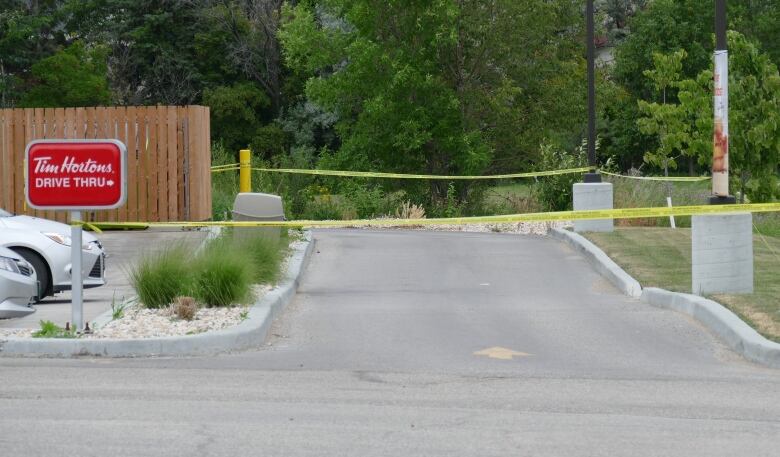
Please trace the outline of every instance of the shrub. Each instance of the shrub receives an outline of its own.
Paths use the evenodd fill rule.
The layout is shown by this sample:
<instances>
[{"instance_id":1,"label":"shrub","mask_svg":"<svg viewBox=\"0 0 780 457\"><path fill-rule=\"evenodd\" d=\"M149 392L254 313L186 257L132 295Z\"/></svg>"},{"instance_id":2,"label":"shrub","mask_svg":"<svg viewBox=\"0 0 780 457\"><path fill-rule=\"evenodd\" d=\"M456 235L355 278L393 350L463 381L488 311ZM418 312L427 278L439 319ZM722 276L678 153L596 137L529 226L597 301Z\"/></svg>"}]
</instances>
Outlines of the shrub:
<instances>
[{"instance_id":1,"label":"shrub","mask_svg":"<svg viewBox=\"0 0 780 457\"><path fill-rule=\"evenodd\" d=\"M145 307L154 309L168 306L176 297L187 293L191 286L192 275L189 265L192 256L182 245L165 248L155 254L142 257L141 259L130 272L130 280L138 295L141 302Z\"/></svg>"},{"instance_id":2,"label":"shrub","mask_svg":"<svg viewBox=\"0 0 780 457\"><path fill-rule=\"evenodd\" d=\"M572 209L573 197L573 184L581 180L581 174L570 174L542 177L538 179L534 186L534 194L545 211L563 211ZM540 170L554 170L581 167L587 165L586 149L588 143L584 139L582 145L572 153L562 152L557 152L551 144L541 144L541 159L539 165Z\"/></svg>"},{"instance_id":3,"label":"shrub","mask_svg":"<svg viewBox=\"0 0 780 457\"><path fill-rule=\"evenodd\" d=\"M193 288L194 296L200 301L210 307L227 306L250 300L252 296L251 289L254 276L254 262L251 256L236 244L222 238L210 243L194 263Z\"/></svg>"}]
</instances>

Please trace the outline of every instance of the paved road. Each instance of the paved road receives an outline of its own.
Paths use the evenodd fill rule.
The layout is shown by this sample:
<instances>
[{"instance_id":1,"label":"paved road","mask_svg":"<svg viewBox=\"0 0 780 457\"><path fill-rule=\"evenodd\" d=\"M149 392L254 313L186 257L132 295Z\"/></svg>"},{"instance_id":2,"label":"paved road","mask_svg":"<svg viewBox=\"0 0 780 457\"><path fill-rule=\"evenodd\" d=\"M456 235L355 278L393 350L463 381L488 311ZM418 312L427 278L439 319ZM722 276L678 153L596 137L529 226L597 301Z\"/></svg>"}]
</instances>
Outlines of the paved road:
<instances>
[{"instance_id":1,"label":"paved road","mask_svg":"<svg viewBox=\"0 0 780 457\"><path fill-rule=\"evenodd\" d=\"M577 455L776 456L780 450L780 372L749 364L724 348L696 323L683 316L625 298L592 271L585 260L562 244L547 238L504 235L412 232L318 231L316 251L296 300L280 318L268 346L254 351L211 358L139 360L0 360L0 446L3 455L44 456L65 452L88 456L204 456L277 455L312 456L433 455L452 456ZM473 354L495 346L526 354L506 360Z\"/></svg>"}]
</instances>

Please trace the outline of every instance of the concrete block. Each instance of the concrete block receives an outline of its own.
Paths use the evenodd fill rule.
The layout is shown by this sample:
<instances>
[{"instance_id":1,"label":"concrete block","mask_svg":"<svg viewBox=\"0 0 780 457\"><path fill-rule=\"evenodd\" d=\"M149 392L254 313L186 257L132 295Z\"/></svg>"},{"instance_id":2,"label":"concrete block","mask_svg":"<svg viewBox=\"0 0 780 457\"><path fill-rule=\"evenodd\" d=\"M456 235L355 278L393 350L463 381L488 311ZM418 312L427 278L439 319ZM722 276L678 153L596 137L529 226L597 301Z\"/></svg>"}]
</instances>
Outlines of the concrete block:
<instances>
[{"instance_id":1,"label":"concrete block","mask_svg":"<svg viewBox=\"0 0 780 457\"><path fill-rule=\"evenodd\" d=\"M610 183L575 183L573 187L573 207L575 211L586 210L613 209L613 185ZM614 228L613 219L600 219L596 220L592 220L574 221L574 227L575 232L612 232Z\"/></svg>"},{"instance_id":2,"label":"concrete block","mask_svg":"<svg viewBox=\"0 0 780 457\"><path fill-rule=\"evenodd\" d=\"M699 295L726 293L753 293L754 281L752 213L738 213L725 215L700 215L692 217L692 293Z\"/></svg>"}]
</instances>

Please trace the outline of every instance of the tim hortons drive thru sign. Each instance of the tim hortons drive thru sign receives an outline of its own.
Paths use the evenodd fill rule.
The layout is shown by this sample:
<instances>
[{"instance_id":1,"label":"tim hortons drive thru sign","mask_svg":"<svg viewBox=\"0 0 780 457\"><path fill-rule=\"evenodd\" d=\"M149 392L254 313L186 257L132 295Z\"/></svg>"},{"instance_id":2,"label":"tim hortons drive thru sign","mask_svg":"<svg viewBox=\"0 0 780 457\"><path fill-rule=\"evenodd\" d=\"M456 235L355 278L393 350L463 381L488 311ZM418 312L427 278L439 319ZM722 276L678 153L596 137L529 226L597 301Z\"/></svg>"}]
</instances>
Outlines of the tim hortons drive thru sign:
<instances>
[{"instance_id":1,"label":"tim hortons drive thru sign","mask_svg":"<svg viewBox=\"0 0 780 457\"><path fill-rule=\"evenodd\" d=\"M114 209L123 205L126 198L126 173L127 151L124 144L115 140L37 140L28 144L26 154L26 195L28 204L35 209L84 210Z\"/></svg>"}]
</instances>

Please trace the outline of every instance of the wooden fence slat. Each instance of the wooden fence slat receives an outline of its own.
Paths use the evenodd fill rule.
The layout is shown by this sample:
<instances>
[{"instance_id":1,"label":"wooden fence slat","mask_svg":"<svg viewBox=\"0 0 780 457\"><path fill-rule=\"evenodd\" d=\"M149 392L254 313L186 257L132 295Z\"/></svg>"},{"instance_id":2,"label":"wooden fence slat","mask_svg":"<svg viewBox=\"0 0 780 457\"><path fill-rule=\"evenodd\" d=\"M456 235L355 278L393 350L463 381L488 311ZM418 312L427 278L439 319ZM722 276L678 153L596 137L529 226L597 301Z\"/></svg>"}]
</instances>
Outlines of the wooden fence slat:
<instances>
[{"instance_id":1,"label":"wooden fence slat","mask_svg":"<svg viewBox=\"0 0 780 457\"><path fill-rule=\"evenodd\" d=\"M184 107L176 106L177 114L176 131L177 135L176 139L177 149L177 169L178 173L177 182L177 197L178 219L183 220L188 220L189 213L186 207L185 192L185 175L186 175L184 154L185 150L184 145L184 132L183 125L186 114Z\"/></svg>"},{"instance_id":2,"label":"wooden fence slat","mask_svg":"<svg viewBox=\"0 0 780 457\"><path fill-rule=\"evenodd\" d=\"M199 125L199 120L195 116L197 111L195 107L190 106L188 109L188 123L187 140L189 155L189 168L188 173L189 177L188 182L190 190L189 194L190 198L190 217L195 218L199 217L199 211L201 191L198 185L199 180L196 173L198 160L197 159L197 140Z\"/></svg>"},{"instance_id":3,"label":"wooden fence slat","mask_svg":"<svg viewBox=\"0 0 780 457\"><path fill-rule=\"evenodd\" d=\"M159 216L161 221L168 221L168 196L167 159L167 114L165 108L161 106L157 106L157 129L158 141L157 145L158 191L157 195Z\"/></svg>"},{"instance_id":4,"label":"wooden fence slat","mask_svg":"<svg viewBox=\"0 0 780 457\"><path fill-rule=\"evenodd\" d=\"M138 177L139 181L138 190L138 221L152 221L149 209L147 196L148 190L148 184L147 165L148 161L147 142L148 137L147 128L147 121L146 117L147 111L145 107L139 107L137 111L137 117L138 129L137 133L138 165Z\"/></svg>"},{"instance_id":5,"label":"wooden fence slat","mask_svg":"<svg viewBox=\"0 0 780 457\"><path fill-rule=\"evenodd\" d=\"M168 175L168 181L167 185L168 191L168 216L169 220L175 221L179 219L178 210L178 174L177 137L177 116L176 107L172 106L166 107L167 117L166 127L167 131L167 156L168 158L166 167Z\"/></svg>"},{"instance_id":6,"label":"wooden fence slat","mask_svg":"<svg viewBox=\"0 0 780 457\"><path fill-rule=\"evenodd\" d=\"M5 183L7 178L6 173L7 166L6 165L7 157L5 151L6 126L4 110L0 110L0 182ZM7 197L10 193L11 187L7 185L0 185L0 208L4 208L7 207Z\"/></svg>"},{"instance_id":7,"label":"wooden fence slat","mask_svg":"<svg viewBox=\"0 0 780 457\"><path fill-rule=\"evenodd\" d=\"M124 105L110 109L113 111L112 118L115 125L115 136L110 138L115 138L127 146L127 111ZM128 206L126 201L125 204L114 210L116 221L128 221ZM128 153L128 162L125 166L129 168L129 150ZM128 188L130 187L128 182Z\"/></svg>"},{"instance_id":8,"label":"wooden fence slat","mask_svg":"<svg viewBox=\"0 0 780 457\"><path fill-rule=\"evenodd\" d=\"M138 157L136 147L136 142L137 128L136 124L137 120L136 108L133 106L128 106L126 112L126 122L127 136L125 144L127 149L127 202L125 206L127 207L126 221L138 221L138 179L137 177Z\"/></svg>"},{"instance_id":9,"label":"wooden fence slat","mask_svg":"<svg viewBox=\"0 0 780 457\"><path fill-rule=\"evenodd\" d=\"M24 109L24 147L26 151L26 145L34 139L35 135L34 114L34 110ZM24 201L24 208L25 212L28 212L34 216L40 217L44 216L42 211L30 208L28 209L27 205L26 198L23 197Z\"/></svg>"},{"instance_id":10,"label":"wooden fence slat","mask_svg":"<svg viewBox=\"0 0 780 457\"><path fill-rule=\"evenodd\" d=\"M0 129L2 129L2 136L0 146L2 153L2 165L0 177L2 180L2 193L0 196L0 203L5 210L12 211L13 207L14 195L16 190L15 185L11 185L13 182L13 167L15 155L13 151L13 117L10 109L2 110L2 116Z\"/></svg>"},{"instance_id":11,"label":"wooden fence slat","mask_svg":"<svg viewBox=\"0 0 780 457\"><path fill-rule=\"evenodd\" d=\"M13 109L14 121L14 144L13 149L16 159L14 162L14 184L16 189L14 207L12 211L16 213L26 211L24 207L24 177L23 173L25 146L24 141L24 110L20 109Z\"/></svg>"},{"instance_id":12,"label":"wooden fence slat","mask_svg":"<svg viewBox=\"0 0 780 457\"><path fill-rule=\"evenodd\" d=\"M211 219L213 214L212 207L213 192L212 187L211 158L211 145L210 122L210 108L207 106L202 106L202 127L204 134L204 140L202 144L201 174L203 172L204 180L203 184L206 194L203 204L204 212L202 215L203 220Z\"/></svg>"},{"instance_id":13,"label":"wooden fence slat","mask_svg":"<svg viewBox=\"0 0 780 457\"><path fill-rule=\"evenodd\" d=\"M156 107L147 107L147 130L149 143L147 148L148 152L146 166L149 179L147 191L147 200L150 212L149 216L151 220L160 221L160 217L158 205L159 201L157 197L159 193L158 190L158 162L157 139L157 112Z\"/></svg>"}]
</instances>

